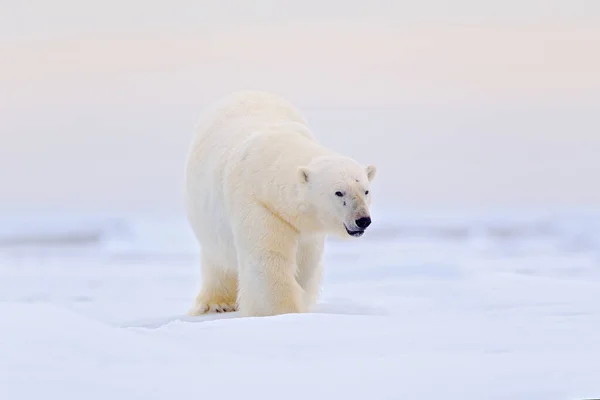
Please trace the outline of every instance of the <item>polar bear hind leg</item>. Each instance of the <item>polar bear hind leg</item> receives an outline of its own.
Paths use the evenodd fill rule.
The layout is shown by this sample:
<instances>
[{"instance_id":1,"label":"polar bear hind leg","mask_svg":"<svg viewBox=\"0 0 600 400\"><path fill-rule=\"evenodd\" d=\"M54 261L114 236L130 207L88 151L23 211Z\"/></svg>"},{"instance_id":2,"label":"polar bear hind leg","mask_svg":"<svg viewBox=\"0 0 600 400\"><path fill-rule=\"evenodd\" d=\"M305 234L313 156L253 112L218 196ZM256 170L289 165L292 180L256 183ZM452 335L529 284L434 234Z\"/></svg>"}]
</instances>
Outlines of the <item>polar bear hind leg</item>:
<instances>
[{"instance_id":1,"label":"polar bear hind leg","mask_svg":"<svg viewBox=\"0 0 600 400\"><path fill-rule=\"evenodd\" d=\"M210 261L208 257L202 256L201 264L202 280L202 286L199 293L196 297L194 306L189 310L188 315L192 316L196 316L211 312L228 312L237 311L237 302L238 280L237 273L235 269L225 267Z\"/></svg>"}]
</instances>

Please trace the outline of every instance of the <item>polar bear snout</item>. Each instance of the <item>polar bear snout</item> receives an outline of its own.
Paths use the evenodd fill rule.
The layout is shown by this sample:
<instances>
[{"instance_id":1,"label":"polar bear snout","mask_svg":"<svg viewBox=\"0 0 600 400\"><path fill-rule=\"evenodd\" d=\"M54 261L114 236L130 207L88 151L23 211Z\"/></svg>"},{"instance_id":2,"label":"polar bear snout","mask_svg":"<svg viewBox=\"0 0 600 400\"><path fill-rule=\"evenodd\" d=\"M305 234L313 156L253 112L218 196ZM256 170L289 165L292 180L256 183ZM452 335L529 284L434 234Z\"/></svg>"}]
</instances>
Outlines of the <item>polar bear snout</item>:
<instances>
[{"instance_id":1,"label":"polar bear snout","mask_svg":"<svg viewBox=\"0 0 600 400\"><path fill-rule=\"evenodd\" d=\"M371 224L371 218L368 216L364 217L362 217L356 220L355 219L355 223L358 228L365 229Z\"/></svg>"},{"instance_id":2,"label":"polar bear snout","mask_svg":"<svg viewBox=\"0 0 600 400\"><path fill-rule=\"evenodd\" d=\"M349 235L354 237L358 237L362 236L367 228L372 223L370 216L362 216L354 220L353 224L349 224L350 226L347 224L344 224L346 231Z\"/></svg>"}]
</instances>

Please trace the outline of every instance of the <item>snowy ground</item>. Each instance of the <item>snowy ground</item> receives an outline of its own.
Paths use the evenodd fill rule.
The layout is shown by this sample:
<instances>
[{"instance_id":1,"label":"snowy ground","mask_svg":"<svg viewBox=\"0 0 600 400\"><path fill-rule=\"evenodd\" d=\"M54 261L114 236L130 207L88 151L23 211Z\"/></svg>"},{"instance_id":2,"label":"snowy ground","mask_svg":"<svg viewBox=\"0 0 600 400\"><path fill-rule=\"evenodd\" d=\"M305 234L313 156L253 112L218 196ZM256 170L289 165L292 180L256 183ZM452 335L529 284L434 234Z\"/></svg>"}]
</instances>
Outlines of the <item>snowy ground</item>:
<instances>
[{"instance_id":1,"label":"snowy ground","mask_svg":"<svg viewBox=\"0 0 600 400\"><path fill-rule=\"evenodd\" d=\"M235 313L195 318L184 317L199 284L198 252L182 220L137 219L114 223L107 220L39 220L24 222L6 217L0 229L0 399L23 400L46 398L66 400L93 399L253 399L513 399L538 400L600 398L600 219L597 214L580 216L504 216L484 217L457 215L427 219L379 217L368 234L350 243L329 241L326 256L326 275L320 305L312 314L240 319ZM52 237L52 248L45 246Z\"/></svg>"}]
</instances>

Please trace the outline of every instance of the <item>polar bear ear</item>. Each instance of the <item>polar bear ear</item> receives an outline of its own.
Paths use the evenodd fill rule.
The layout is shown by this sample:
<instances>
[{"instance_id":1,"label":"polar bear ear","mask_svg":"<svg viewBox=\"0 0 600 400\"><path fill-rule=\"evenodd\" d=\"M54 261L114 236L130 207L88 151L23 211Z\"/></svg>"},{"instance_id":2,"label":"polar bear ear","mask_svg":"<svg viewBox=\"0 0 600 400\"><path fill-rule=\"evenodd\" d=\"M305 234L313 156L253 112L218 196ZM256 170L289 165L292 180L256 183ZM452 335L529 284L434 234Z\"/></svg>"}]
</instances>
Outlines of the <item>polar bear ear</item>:
<instances>
[{"instance_id":1,"label":"polar bear ear","mask_svg":"<svg viewBox=\"0 0 600 400\"><path fill-rule=\"evenodd\" d=\"M305 166L302 166L298 168L298 173L299 179L301 183L306 183L309 181L309 177L310 173L309 168Z\"/></svg>"},{"instance_id":2,"label":"polar bear ear","mask_svg":"<svg viewBox=\"0 0 600 400\"><path fill-rule=\"evenodd\" d=\"M371 182L374 178L376 174L376 166L374 165L369 165L366 167L366 171L368 179Z\"/></svg>"}]
</instances>

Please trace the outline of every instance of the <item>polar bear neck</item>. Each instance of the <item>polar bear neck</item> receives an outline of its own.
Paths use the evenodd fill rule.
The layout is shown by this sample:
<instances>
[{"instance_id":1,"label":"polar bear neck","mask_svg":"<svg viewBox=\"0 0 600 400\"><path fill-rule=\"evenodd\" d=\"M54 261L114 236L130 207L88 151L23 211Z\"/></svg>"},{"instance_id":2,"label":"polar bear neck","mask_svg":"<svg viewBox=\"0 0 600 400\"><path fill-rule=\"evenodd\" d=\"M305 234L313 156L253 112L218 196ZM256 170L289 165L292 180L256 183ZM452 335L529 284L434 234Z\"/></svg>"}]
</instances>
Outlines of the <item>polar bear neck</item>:
<instances>
[{"instance_id":1,"label":"polar bear neck","mask_svg":"<svg viewBox=\"0 0 600 400\"><path fill-rule=\"evenodd\" d=\"M277 151L260 155L263 167L261 174L265 179L260 185L256 185L251 189L256 199L275 215L289 224L296 230L308 233L318 233L323 231L323 225L318 218L318 214L314 208L304 196L303 184L299 179L298 171L299 167L309 165L313 160L322 157L336 154L312 139L301 136L294 138L288 136L280 147L275 143L271 142L271 146L277 146Z\"/></svg>"}]
</instances>

